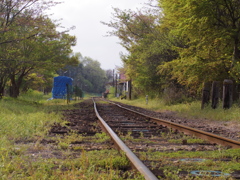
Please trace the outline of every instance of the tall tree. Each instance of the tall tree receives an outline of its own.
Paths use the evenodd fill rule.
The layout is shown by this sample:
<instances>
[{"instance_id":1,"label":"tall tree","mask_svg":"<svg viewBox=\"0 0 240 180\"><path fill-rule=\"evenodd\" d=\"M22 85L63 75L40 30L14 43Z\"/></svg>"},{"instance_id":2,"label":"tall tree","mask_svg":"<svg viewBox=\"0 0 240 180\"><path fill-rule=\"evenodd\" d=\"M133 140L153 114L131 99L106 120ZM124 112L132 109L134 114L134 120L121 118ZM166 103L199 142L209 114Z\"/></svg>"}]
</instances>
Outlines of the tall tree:
<instances>
[{"instance_id":1,"label":"tall tree","mask_svg":"<svg viewBox=\"0 0 240 180\"><path fill-rule=\"evenodd\" d=\"M101 70L100 64L98 61L91 59L93 58L86 57L82 62L84 67L83 72L83 76L87 81L84 82L87 84L84 84L86 90L90 92L96 92L100 93L105 91L105 88L106 76L105 72L102 68Z\"/></svg>"},{"instance_id":2,"label":"tall tree","mask_svg":"<svg viewBox=\"0 0 240 180\"><path fill-rule=\"evenodd\" d=\"M42 15L38 16L32 14L32 10L28 11L27 10L15 17L15 21L11 23L11 28L14 28L14 31L10 31L2 36L8 38L9 33L12 39L15 39L1 45L0 54L0 58L5 65L1 68L6 72L8 78L10 78L11 84L11 91L10 95L13 97L17 97L19 94L21 85L24 77L34 70L40 71L44 69L45 72L49 71L53 71L64 66L68 63L76 63L76 58L70 56L72 51L71 46L75 45L76 41L75 37L67 34L67 32L58 32L56 29L56 25L47 17ZM17 23L23 21L24 23L20 25ZM17 40L17 37L23 37L19 40ZM3 87L5 85L2 83Z\"/></svg>"},{"instance_id":3,"label":"tall tree","mask_svg":"<svg viewBox=\"0 0 240 180\"><path fill-rule=\"evenodd\" d=\"M9 71L9 66L14 65L16 56L19 56L18 51L15 44L13 47L13 43L18 43L23 40L32 38L37 35L36 31L38 27L32 28L33 31L29 31L28 35L26 37L26 33L20 34L15 31L20 31L21 27L26 27L32 24L36 25L35 21L42 15L45 9L57 4L59 3L49 0L2 0L0 3L0 61L0 98L2 97L4 90L5 85L7 81L10 76ZM12 52L9 54L10 50ZM20 59L19 57L16 59Z\"/></svg>"},{"instance_id":4,"label":"tall tree","mask_svg":"<svg viewBox=\"0 0 240 180\"><path fill-rule=\"evenodd\" d=\"M71 46L75 45L75 37L64 33L60 33L56 31L56 28L49 19L43 19L45 22L42 30L38 29L38 34L35 38L27 39L23 40L18 43L15 43L11 46L16 47L17 54L12 55L12 51L8 53L13 56L14 60L9 68L9 72L12 89L11 97L16 97L19 95L19 91L24 77L34 70L38 72L44 71L46 72L51 71L55 71L63 67L67 65L65 64L77 63L77 59L70 57L71 50ZM25 32L28 33L28 31Z\"/></svg>"},{"instance_id":5,"label":"tall tree","mask_svg":"<svg viewBox=\"0 0 240 180\"><path fill-rule=\"evenodd\" d=\"M15 27L20 27L23 25L29 24L33 21L33 17L38 17L42 15L43 15L44 10L56 5L57 4L59 4L59 2L54 2L50 0L2 0L0 3L0 44L3 44L12 42L16 42L30 37L35 36L35 33L30 33L29 36L17 36L17 37L11 34L15 31ZM28 14L30 18L25 18L27 17L22 15L27 14Z\"/></svg>"},{"instance_id":6,"label":"tall tree","mask_svg":"<svg viewBox=\"0 0 240 180\"><path fill-rule=\"evenodd\" d=\"M109 35L115 35L121 40L121 44L128 50L128 54L122 56L122 60L124 61L125 65L126 72L132 81L135 88L138 88L139 92L146 94L159 94L165 86L167 81L165 75L159 73L158 66L162 65L164 62L169 61L176 58L178 54L176 52L172 47L173 45L181 42L180 40L176 40L169 35L169 28L161 26L161 22L162 14L159 8L153 8L152 7L137 11L114 9L113 20L109 23L103 23L115 29Z\"/></svg>"},{"instance_id":7,"label":"tall tree","mask_svg":"<svg viewBox=\"0 0 240 180\"><path fill-rule=\"evenodd\" d=\"M163 25L168 27L171 29L171 33L175 36L183 38L185 46L177 47L176 48L180 55L180 58L165 64L165 68L172 68L172 74L181 84L188 85L195 88L201 86L203 81L222 80L225 78L230 78L235 77L239 68L238 64L240 59L239 52L240 12L239 8L240 2L237 0L212 0L208 1L202 0L197 1L187 0L159 0L160 6L162 7L164 15L164 20Z\"/></svg>"}]
</instances>

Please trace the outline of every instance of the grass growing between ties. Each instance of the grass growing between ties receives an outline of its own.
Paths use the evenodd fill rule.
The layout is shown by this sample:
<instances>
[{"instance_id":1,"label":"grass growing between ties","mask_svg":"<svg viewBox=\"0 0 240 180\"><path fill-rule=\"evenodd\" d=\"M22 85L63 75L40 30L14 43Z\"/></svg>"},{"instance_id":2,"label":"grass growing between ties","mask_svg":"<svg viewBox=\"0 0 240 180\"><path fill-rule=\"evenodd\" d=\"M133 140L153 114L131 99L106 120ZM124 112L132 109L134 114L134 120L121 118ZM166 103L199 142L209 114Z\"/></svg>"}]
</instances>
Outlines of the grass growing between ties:
<instances>
[{"instance_id":1,"label":"grass growing between ties","mask_svg":"<svg viewBox=\"0 0 240 180\"><path fill-rule=\"evenodd\" d=\"M186 135L182 133L174 133L170 131L167 133L161 133L161 137L165 138L168 142L173 143L177 143L182 144L184 140L185 142L186 140L186 143L190 144L199 143L197 144L202 143L206 143L206 141L202 139L192 136Z\"/></svg>"},{"instance_id":2,"label":"grass growing between ties","mask_svg":"<svg viewBox=\"0 0 240 180\"><path fill-rule=\"evenodd\" d=\"M231 173L235 171L240 169L240 149L229 149L227 150L223 148L219 147L219 150L215 151L202 151L190 152L186 151L170 152L150 152L152 153L144 152L140 152L140 159L148 159L157 161L161 161L161 165L158 168L164 171L167 176L167 174L171 175L176 174L181 171L185 171L189 172L194 171L220 171L226 173ZM176 179L181 179L181 177L176 176ZM205 179L214 179L209 177ZM187 178L185 179L192 179L191 177ZM224 176L222 179L227 179ZM220 180L221 178L215 178ZM203 177L199 179L204 179ZM232 178L227 178L230 179Z\"/></svg>"},{"instance_id":3,"label":"grass growing between ties","mask_svg":"<svg viewBox=\"0 0 240 180\"><path fill-rule=\"evenodd\" d=\"M42 179L54 179L62 180L66 179L71 180L80 179L93 180L104 179L108 180L115 179L123 179L123 177L142 179L141 176L133 174L133 171L124 171L130 166L124 154L121 154L114 150L85 151L81 146L73 147L71 143L75 141L84 141L86 137L73 133L65 137L49 137L48 133L51 127L55 123L59 123L64 126L65 123L59 110L74 109L75 101L71 101L68 105L65 100L56 100L46 101L51 97L42 95L40 92L31 91L16 99L5 97L0 102L0 158L0 176L2 180L15 179L27 179L31 180ZM105 134L98 133L90 143L94 141L101 143L110 140Z\"/></svg>"}]
</instances>

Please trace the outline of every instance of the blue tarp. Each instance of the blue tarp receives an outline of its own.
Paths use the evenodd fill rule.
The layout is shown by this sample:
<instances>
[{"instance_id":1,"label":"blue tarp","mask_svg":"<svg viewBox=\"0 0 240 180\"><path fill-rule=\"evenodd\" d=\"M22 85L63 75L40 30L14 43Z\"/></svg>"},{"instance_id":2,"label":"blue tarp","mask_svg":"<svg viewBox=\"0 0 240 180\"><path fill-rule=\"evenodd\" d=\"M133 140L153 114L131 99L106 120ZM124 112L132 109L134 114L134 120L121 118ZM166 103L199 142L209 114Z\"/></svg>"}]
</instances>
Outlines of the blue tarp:
<instances>
[{"instance_id":1,"label":"blue tarp","mask_svg":"<svg viewBox=\"0 0 240 180\"><path fill-rule=\"evenodd\" d=\"M72 87L72 80L73 82L72 78L71 78L64 76L57 76L59 77L54 77L54 82L52 92L52 97L55 99L65 99L67 95L67 84L70 90L70 87Z\"/></svg>"}]
</instances>

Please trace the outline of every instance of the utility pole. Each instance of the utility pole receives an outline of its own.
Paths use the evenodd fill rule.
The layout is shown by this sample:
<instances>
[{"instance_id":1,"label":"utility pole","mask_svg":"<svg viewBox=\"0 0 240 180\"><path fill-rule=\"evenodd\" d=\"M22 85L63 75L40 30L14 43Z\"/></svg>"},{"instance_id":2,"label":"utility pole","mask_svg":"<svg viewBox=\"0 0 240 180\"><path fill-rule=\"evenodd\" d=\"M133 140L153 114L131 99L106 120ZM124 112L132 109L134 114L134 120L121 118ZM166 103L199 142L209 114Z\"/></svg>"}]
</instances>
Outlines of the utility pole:
<instances>
[{"instance_id":1,"label":"utility pole","mask_svg":"<svg viewBox=\"0 0 240 180\"><path fill-rule=\"evenodd\" d=\"M67 96L67 103L68 105L70 101L70 97L69 86L70 85L66 84Z\"/></svg>"},{"instance_id":2,"label":"utility pole","mask_svg":"<svg viewBox=\"0 0 240 180\"><path fill-rule=\"evenodd\" d=\"M112 82L113 88L115 86L114 77L114 68L113 71L113 84Z\"/></svg>"},{"instance_id":3,"label":"utility pole","mask_svg":"<svg viewBox=\"0 0 240 180\"><path fill-rule=\"evenodd\" d=\"M115 74L115 97L117 97L117 74Z\"/></svg>"},{"instance_id":4,"label":"utility pole","mask_svg":"<svg viewBox=\"0 0 240 180\"><path fill-rule=\"evenodd\" d=\"M132 81L130 79L128 82L128 99L131 100L132 98L131 93L132 95Z\"/></svg>"}]
</instances>

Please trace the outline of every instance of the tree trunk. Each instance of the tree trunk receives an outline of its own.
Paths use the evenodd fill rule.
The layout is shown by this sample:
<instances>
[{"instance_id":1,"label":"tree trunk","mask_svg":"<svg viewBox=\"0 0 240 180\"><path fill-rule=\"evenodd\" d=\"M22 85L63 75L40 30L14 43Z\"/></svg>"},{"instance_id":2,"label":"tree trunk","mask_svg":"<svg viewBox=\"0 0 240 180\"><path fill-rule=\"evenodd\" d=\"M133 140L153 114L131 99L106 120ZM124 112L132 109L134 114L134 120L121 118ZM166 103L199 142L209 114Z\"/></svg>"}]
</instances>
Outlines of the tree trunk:
<instances>
[{"instance_id":1,"label":"tree trunk","mask_svg":"<svg viewBox=\"0 0 240 180\"><path fill-rule=\"evenodd\" d=\"M3 79L2 77L0 80L0 98L1 100L4 94L4 92L5 84L6 84Z\"/></svg>"},{"instance_id":2,"label":"tree trunk","mask_svg":"<svg viewBox=\"0 0 240 180\"><path fill-rule=\"evenodd\" d=\"M4 95L4 91L6 84L6 83L8 79L8 75L5 75L5 73L1 73L0 77L1 75L0 80L0 98L1 100Z\"/></svg>"},{"instance_id":3,"label":"tree trunk","mask_svg":"<svg viewBox=\"0 0 240 180\"><path fill-rule=\"evenodd\" d=\"M216 109L218 105L219 101L219 97L220 91L219 93L220 89L220 82L218 81L214 81L212 85L212 103L211 107L214 109Z\"/></svg>"},{"instance_id":4,"label":"tree trunk","mask_svg":"<svg viewBox=\"0 0 240 180\"><path fill-rule=\"evenodd\" d=\"M223 107L224 109L228 109L232 106L233 96L233 81L231 80L227 80L225 79L223 83Z\"/></svg>"},{"instance_id":5,"label":"tree trunk","mask_svg":"<svg viewBox=\"0 0 240 180\"><path fill-rule=\"evenodd\" d=\"M10 97L17 98L18 97L20 93L19 89L21 88L19 87L15 84L14 85L12 84L11 88L11 92Z\"/></svg>"},{"instance_id":6,"label":"tree trunk","mask_svg":"<svg viewBox=\"0 0 240 180\"><path fill-rule=\"evenodd\" d=\"M19 96L20 92L20 86L21 86L24 75L22 74L17 78L19 79L15 80L15 75L11 76L11 86L10 93L10 97L17 98Z\"/></svg>"},{"instance_id":7,"label":"tree trunk","mask_svg":"<svg viewBox=\"0 0 240 180\"><path fill-rule=\"evenodd\" d=\"M204 86L202 92L202 100L201 109L204 109L205 104L209 104L210 98L211 84L210 82L206 82L205 84L204 82Z\"/></svg>"},{"instance_id":8,"label":"tree trunk","mask_svg":"<svg viewBox=\"0 0 240 180\"><path fill-rule=\"evenodd\" d=\"M4 94L4 86L3 88L1 83L0 86L0 98L1 100Z\"/></svg>"}]
</instances>

